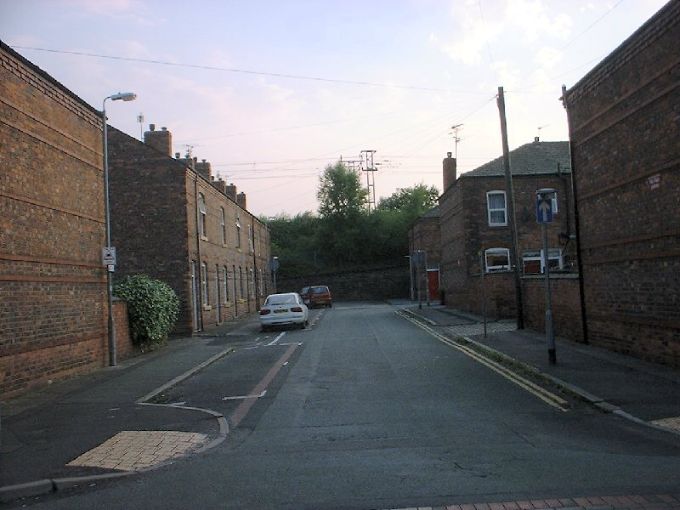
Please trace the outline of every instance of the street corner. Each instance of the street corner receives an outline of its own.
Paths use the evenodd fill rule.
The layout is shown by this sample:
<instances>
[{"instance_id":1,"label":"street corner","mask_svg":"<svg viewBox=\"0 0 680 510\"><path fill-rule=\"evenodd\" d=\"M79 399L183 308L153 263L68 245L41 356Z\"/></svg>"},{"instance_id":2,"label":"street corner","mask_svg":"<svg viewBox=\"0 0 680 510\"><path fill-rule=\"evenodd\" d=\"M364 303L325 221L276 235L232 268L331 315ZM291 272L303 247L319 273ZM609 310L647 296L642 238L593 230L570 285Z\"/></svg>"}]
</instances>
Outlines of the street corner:
<instances>
[{"instance_id":1,"label":"street corner","mask_svg":"<svg viewBox=\"0 0 680 510\"><path fill-rule=\"evenodd\" d=\"M121 431L98 446L86 452L69 462L66 466L77 467L86 467L122 471L142 471L150 469L198 451L208 444L210 436L204 433L157 430L145 431Z\"/></svg>"}]
</instances>

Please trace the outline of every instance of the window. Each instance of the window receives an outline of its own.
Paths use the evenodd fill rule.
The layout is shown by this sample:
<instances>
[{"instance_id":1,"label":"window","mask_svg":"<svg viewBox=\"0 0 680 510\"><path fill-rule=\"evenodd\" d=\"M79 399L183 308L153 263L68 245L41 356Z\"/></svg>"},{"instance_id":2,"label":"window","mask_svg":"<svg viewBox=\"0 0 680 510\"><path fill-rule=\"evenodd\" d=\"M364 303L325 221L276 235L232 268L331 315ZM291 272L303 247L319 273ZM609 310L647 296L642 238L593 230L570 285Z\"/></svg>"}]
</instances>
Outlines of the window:
<instances>
[{"instance_id":1,"label":"window","mask_svg":"<svg viewBox=\"0 0 680 510\"><path fill-rule=\"evenodd\" d=\"M199 235L204 238L207 237L206 227L207 211L205 197L202 193L199 193L198 198L199 225Z\"/></svg>"},{"instance_id":2,"label":"window","mask_svg":"<svg viewBox=\"0 0 680 510\"><path fill-rule=\"evenodd\" d=\"M229 301L229 291L228 274L228 270L226 266L224 266L223 269L223 276L224 294L225 302Z\"/></svg>"},{"instance_id":3,"label":"window","mask_svg":"<svg viewBox=\"0 0 680 510\"><path fill-rule=\"evenodd\" d=\"M207 264L205 263L201 263L201 289L202 293L203 305L209 305L208 275Z\"/></svg>"},{"instance_id":4,"label":"window","mask_svg":"<svg viewBox=\"0 0 680 510\"><path fill-rule=\"evenodd\" d=\"M485 251L485 256L486 272L493 272L506 271L510 270L510 262L509 249L505 248L490 248Z\"/></svg>"},{"instance_id":5,"label":"window","mask_svg":"<svg viewBox=\"0 0 680 510\"><path fill-rule=\"evenodd\" d=\"M489 191L487 194L487 200L488 222L489 226L507 226L506 201L506 196L505 191Z\"/></svg>"},{"instance_id":6,"label":"window","mask_svg":"<svg viewBox=\"0 0 680 510\"><path fill-rule=\"evenodd\" d=\"M242 300L244 297L244 289L243 272L241 267L239 267L239 280L240 296Z\"/></svg>"},{"instance_id":7,"label":"window","mask_svg":"<svg viewBox=\"0 0 680 510\"><path fill-rule=\"evenodd\" d=\"M221 293L220 276L220 272L219 267L217 264L215 267L216 271L215 272L215 282L217 305L220 306L221 302Z\"/></svg>"},{"instance_id":8,"label":"window","mask_svg":"<svg viewBox=\"0 0 680 510\"><path fill-rule=\"evenodd\" d=\"M524 274L544 274L544 254L543 250L528 250L523 252L523 270ZM558 248L548 250L548 258L550 271L558 271L564 269L564 260L562 250Z\"/></svg>"},{"instance_id":9,"label":"window","mask_svg":"<svg viewBox=\"0 0 680 510\"><path fill-rule=\"evenodd\" d=\"M556 190L553 194L551 201L552 203L552 211L553 215L558 213L558 201L557 196L558 194Z\"/></svg>"},{"instance_id":10,"label":"window","mask_svg":"<svg viewBox=\"0 0 680 510\"><path fill-rule=\"evenodd\" d=\"M241 247L241 229L240 218L237 214L235 226L236 226L236 247L239 248Z\"/></svg>"},{"instance_id":11,"label":"window","mask_svg":"<svg viewBox=\"0 0 680 510\"><path fill-rule=\"evenodd\" d=\"M222 244L225 245L227 244L226 218L224 208L221 207L220 210L221 231L222 233Z\"/></svg>"},{"instance_id":12,"label":"window","mask_svg":"<svg viewBox=\"0 0 680 510\"><path fill-rule=\"evenodd\" d=\"M254 239L254 230L252 225L248 225L248 233L250 252L254 253L255 240Z\"/></svg>"}]
</instances>

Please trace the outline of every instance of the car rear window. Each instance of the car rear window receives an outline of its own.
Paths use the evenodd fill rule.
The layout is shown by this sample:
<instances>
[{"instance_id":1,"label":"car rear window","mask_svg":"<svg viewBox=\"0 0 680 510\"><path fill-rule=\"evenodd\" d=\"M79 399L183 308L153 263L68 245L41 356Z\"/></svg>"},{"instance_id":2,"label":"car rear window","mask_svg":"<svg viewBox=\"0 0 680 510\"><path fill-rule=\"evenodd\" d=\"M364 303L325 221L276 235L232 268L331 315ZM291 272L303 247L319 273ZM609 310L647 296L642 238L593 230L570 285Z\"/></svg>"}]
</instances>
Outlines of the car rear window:
<instances>
[{"instance_id":1,"label":"car rear window","mask_svg":"<svg viewBox=\"0 0 680 510\"><path fill-rule=\"evenodd\" d=\"M322 287L324 286L320 287L314 287L312 288L312 292L316 294L328 293L329 291L328 287Z\"/></svg>"},{"instance_id":2,"label":"car rear window","mask_svg":"<svg viewBox=\"0 0 680 510\"><path fill-rule=\"evenodd\" d=\"M295 295L283 295L281 296L270 296L266 301L265 305L278 305L283 304L296 303Z\"/></svg>"}]
</instances>

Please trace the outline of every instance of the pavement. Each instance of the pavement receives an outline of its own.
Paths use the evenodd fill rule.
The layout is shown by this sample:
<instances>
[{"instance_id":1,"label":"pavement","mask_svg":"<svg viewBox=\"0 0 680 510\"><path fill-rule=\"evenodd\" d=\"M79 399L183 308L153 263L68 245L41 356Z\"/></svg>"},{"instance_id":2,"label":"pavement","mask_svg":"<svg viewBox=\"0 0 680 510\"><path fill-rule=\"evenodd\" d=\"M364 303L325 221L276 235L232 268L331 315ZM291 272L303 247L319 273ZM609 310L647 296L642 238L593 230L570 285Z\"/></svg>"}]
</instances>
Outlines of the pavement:
<instances>
[{"instance_id":1,"label":"pavement","mask_svg":"<svg viewBox=\"0 0 680 510\"><path fill-rule=\"evenodd\" d=\"M607 413L612 413L642 425L659 429L675 434L680 434L680 370L642 360L593 346L556 338L556 364L550 364L545 333L528 330L517 330L515 320L488 320L486 336L484 332L483 318L473 314L450 309L434 303L429 306L424 303L420 307L409 302L397 303L404 312L461 343L492 359L499 360L516 371L531 375Z\"/></svg>"},{"instance_id":2,"label":"pavement","mask_svg":"<svg viewBox=\"0 0 680 510\"><path fill-rule=\"evenodd\" d=\"M35 390L12 400L1 402L2 422L0 448L0 504L21 498L55 492L149 470L216 446L224 440L229 430L227 419L214 411L185 407L181 405L157 403L154 397L211 363L231 353L256 326L257 316L252 315L212 329L207 335L172 339L161 349L126 360L113 367L109 367ZM222 337L226 341L215 342L215 337Z\"/></svg>"},{"instance_id":3,"label":"pavement","mask_svg":"<svg viewBox=\"0 0 680 510\"><path fill-rule=\"evenodd\" d=\"M153 401L154 397L211 363L233 352L255 327L257 316L251 315L191 338L173 339L162 349L123 362L116 366L48 386L2 404L2 421L0 449L0 503L63 490L146 471L219 445L229 433L228 418L212 411ZM485 336L482 318L433 303L421 307L409 301L390 301L397 312L523 374L530 374L605 412L617 414L642 426L659 428L671 434L680 434L680 371L589 346L556 339L557 365L550 365L544 336L540 333L516 329L513 320L488 321ZM576 503L575 507L599 506ZM214 342L215 337L221 337L225 341Z\"/></svg>"}]
</instances>

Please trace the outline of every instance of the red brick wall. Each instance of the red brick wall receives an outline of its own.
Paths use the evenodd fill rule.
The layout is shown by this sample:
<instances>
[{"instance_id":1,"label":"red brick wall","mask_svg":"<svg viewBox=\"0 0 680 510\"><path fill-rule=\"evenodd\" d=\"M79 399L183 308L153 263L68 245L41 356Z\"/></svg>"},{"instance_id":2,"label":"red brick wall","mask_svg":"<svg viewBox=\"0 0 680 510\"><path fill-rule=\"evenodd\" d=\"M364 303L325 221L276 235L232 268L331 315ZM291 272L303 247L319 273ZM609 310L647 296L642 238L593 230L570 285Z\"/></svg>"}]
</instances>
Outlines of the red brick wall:
<instances>
[{"instance_id":1,"label":"red brick wall","mask_svg":"<svg viewBox=\"0 0 680 510\"><path fill-rule=\"evenodd\" d=\"M130 336L128 310L126 302L121 300L115 299L113 302L113 311L114 326L116 341L117 357L119 361L138 355L139 351L134 345ZM107 362L108 364L108 355Z\"/></svg>"},{"instance_id":2,"label":"red brick wall","mask_svg":"<svg viewBox=\"0 0 680 510\"><path fill-rule=\"evenodd\" d=\"M680 89L677 84L680 73L680 45L676 42L680 28L680 1L668 2L663 9L574 87L567 94L579 216L588 336L591 343L625 353L680 367L680 192Z\"/></svg>"},{"instance_id":3,"label":"red brick wall","mask_svg":"<svg viewBox=\"0 0 680 510\"><path fill-rule=\"evenodd\" d=\"M101 262L101 248L104 244L104 220L101 127L99 113L3 44L0 48L0 205L0 393L4 396L16 394L35 385L103 365L106 334L106 299L105 276Z\"/></svg>"},{"instance_id":4,"label":"red brick wall","mask_svg":"<svg viewBox=\"0 0 680 510\"><path fill-rule=\"evenodd\" d=\"M566 275L551 275L551 302L553 318L553 324L555 335L579 342L583 342L583 333L580 309L578 274ZM524 313L525 327L539 331L545 331L545 280L542 276L526 276L522 278L522 284L524 299Z\"/></svg>"}]
</instances>

